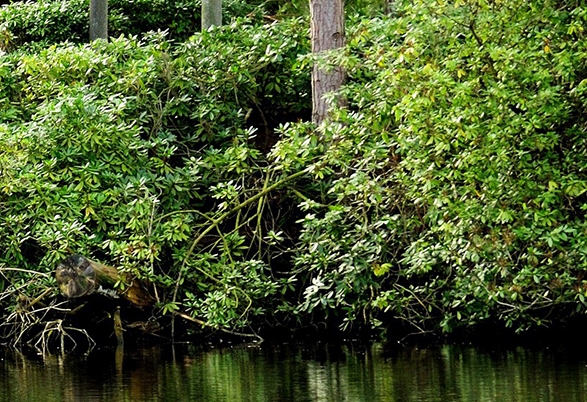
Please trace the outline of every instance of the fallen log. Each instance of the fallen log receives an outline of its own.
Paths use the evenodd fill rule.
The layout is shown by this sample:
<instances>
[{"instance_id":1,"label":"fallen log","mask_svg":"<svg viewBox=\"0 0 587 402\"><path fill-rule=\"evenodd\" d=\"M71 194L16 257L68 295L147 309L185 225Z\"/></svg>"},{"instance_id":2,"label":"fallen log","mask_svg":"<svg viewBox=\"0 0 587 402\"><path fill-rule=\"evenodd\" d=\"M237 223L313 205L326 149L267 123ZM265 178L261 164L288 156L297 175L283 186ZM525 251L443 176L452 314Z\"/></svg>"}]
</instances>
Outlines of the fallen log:
<instances>
[{"instance_id":1,"label":"fallen log","mask_svg":"<svg viewBox=\"0 0 587 402\"><path fill-rule=\"evenodd\" d=\"M126 273L121 273L114 267L107 266L88 259L80 255L72 255L61 262L57 267L55 273L56 280L62 295L68 298L76 298L89 295L102 289L115 290L117 295L123 298L132 304L141 307L152 305L154 303L154 299L146 288L143 282ZM125 285L116 290L115 285L121 282Z\"/></svg>"}]
</instances>

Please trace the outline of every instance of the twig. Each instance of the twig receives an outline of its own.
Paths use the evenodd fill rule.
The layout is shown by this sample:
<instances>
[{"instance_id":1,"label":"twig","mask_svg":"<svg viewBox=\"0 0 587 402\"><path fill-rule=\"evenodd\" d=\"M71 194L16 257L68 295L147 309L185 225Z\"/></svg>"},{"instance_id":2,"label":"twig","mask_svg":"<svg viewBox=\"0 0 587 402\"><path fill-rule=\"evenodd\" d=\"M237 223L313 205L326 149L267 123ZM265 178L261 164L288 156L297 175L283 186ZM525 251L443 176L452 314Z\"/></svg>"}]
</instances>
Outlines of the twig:
<instances>
[{"instance_id":1,"label":"twig","mask_svg":"<svg viewBox=\"0 0 587 402\"><path fill-rule=\"evenodd\" d=\"M53 289L49 288L47 288L42 294L38 296L29 303L26 307L27 310L38 302L45 296L49 293L53 291Z\"/></svg>"},{"instance_id":2,"label":"twig","mask_svg":"<svg viewBox=\"0 0 587 402\"><path fill-rule=\"evenodd\" d=\"M30 270L17 268L1 267L0 268L0 272L7 271L16 271L20 272L29 273L46 277L50 277L51 275L46 273Z\"/></svg>"},{"instance_id":3,"label":"twig","mask_svg":"<svg viewBox=\"0 0 587 402\"><path fill-rule=\"evenodd\" d=\"M175 304L180 285L183 278L183 271L189 258L200 241L211 231L218 226L218 224L233 214L256 201L270 192L276 189L287 182L293 180L306 174L306 170L302 170L286 177L267 187L263 190L224 213L217 218L211 220L211 224L205 229L199 235L192 243L185 256L177 278L175 288L173 294L172 303ZM172 340L174 337L174 322L172 319Z\"/></svg>"},{"instance_id":4,"label":"twig","mask_svg":"<svg viewBox=\"0 0 587 402\"><path fill-rule=\"evenodd\" d=\"M180 312L175 312L174 314L188 321L190 321L206 327L217 329L223 332L228 334L242 337L246 337L257 338L259 342L263 342L264 340L262 337L256 334L250 334L237 332L233 331L223 328L215 328L206 322L190 316L190 315Z\"/></svg>"}]
</instances>

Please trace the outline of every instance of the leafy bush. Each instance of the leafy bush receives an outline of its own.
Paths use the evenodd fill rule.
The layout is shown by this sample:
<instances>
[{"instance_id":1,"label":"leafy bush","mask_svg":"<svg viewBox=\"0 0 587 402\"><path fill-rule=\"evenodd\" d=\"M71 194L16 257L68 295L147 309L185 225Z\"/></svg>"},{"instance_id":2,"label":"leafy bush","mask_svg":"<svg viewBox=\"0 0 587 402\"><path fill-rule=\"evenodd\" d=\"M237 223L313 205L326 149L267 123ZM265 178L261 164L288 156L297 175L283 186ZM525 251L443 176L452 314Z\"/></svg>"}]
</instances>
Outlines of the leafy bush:
<instances>
[{"instance_id":1,"label":"leafy bush","mask_svg":"<svg viewBox=\"0 0 587 402\"><path fill-rule=\"evenodd\" d=\"M15 2L0 8L0 30L6 37L6 42L0 48L18 47L25 44L29 46L36 42L46 45L68 41L79 43L87 42L89 33L89 0L29 0L24 2ZM172 1L160 0L110 0L109 5L109 36L116 37L123 35L139 35L150 31L167 30L170 39L183 40L200 30L200 18L201 0L176 0ZM224 1L223 8L226 22L236 17L243 17L261 6L255 3L249 4L241 0Z\"/></svg>"},{"instance_id":2,"label":"leafy bush","mask_svg":"<svg viewBox=\"0 0 587 402\"><path fill-rule=\"evenodd\" d=\"M313 189L317 201L304 203L309 210L301 239L305 247L300 249L295 265L307 268L306 291L302 310L332 312L345 310L351 323L358 317L377 323L378 311L408 322L420 330L441 328L446 331L494 319L520 330L585 312L587 254L585 217L586 169L586 123L584 113L586 72L584 35L587 9L562 2L488 2L472 0L449 3L440 1L396 2L397 19L364 21L350 29L348 55L338 59L347 65L350 81L343 93L349 98L349 110L339 112L338 121L323 129L323 140L329 144L320 173L326 179Z\"/></svg>"},{"instance_id":3,"label":"leafy bush","mask_svg":"<svg viewBox=\"0 0 587 402\"><path fill-rule=\"evenodd\" d=\"M84 45L53 45L36 52L14 51L0 57L0 245L5 251L0 264L47 271L72 250L116 265L158 285L160 313L180 310L216 328L239 328L268 318L268 310L311 323L322 321L353 329L366 324L394 330L399 320L421 331L447 331L493 321L520 330L585 313L587 305L586 148L585 94L587 78L585 28L587 8L564 1L531 2L466 0L454 1L394 1L393 18L350 19L346 49L328 55L326 62L345 66L349 81L341 91L349 102L321 127L293 120L308 118L309 70L307 21L296 19L260 26L242 19L174 44L161 32ZM26 286L27 273L17 273L4 285L14 289ZM172 38L189 31L189 19L181 19ZM152 15L141 30L165 20ZM161 16L177 5L162 5ZM37 40L57 41L39 34Z\"/></svg>"},{"instance_id":4,"label":"leafy bush","mask_svg":"<svg viewBox=\"0 0 587 402\"><path fill-rule=\"evenodd\" d=\"M0 91L10 98L2 104L3 122L0 126L0 206L0 247L4 248L0 264L45 272L53 271L56 263L73 251L120 267L159 286L159 305L164 313L183 307L213 326L236 327L248 324L274 301L265 297L275 293L279 282L268 275L265 233L255 217L266 204L264 197L247 209L244 204L235 214L228 213L247 197L280 180L280 173L268 173L254 139L255 128L246 116L253 112L269 116L276 110L303 110L308 108L307 88L297 86L308 83L308 69L297 67L297 55L309 51L302 21L256 27L244 21L200 34L174 48L162 33L153 33L140 40L135 37L83 45L55 45L36 53L15 52L2 56ZM250 236L263 242L253 249L248 245ZM197 234L212 232L198 245ZM15 273L13 285L27 276ZM278 93L288 95L289 99L277 98Z\"/></svg>"}]
</instances>

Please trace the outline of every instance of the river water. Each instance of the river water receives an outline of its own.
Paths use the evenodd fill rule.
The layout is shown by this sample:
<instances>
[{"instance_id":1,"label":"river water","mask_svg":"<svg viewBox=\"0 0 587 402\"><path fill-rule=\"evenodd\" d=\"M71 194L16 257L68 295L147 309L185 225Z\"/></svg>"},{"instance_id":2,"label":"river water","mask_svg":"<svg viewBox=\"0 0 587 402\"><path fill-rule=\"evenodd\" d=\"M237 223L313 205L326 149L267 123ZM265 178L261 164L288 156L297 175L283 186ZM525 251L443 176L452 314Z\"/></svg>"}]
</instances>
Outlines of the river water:
<instances>
[{"instance_id":1,"label":"river water","mask_svg":"<svg viewBox=\"0 0 587 402\"><path fill-rule=\"evenodd\" d=\"M1 352L0 401L73 401L77 402L96 401L200 401L213 402L266 401L337 401L423 401L503 402L512 401L587 401L587 356L572 351L562 352L549 349L532 350L524 348L494 349L463 346L403 347L391 348L382 344L359 346L351 344L331 344L299 345L281 345L241 346L211 349L162 347L119 351L112 349L96 350L86 356L79 355L53 356L31 358L9 350Z\"/></svg>"}]
</instances>

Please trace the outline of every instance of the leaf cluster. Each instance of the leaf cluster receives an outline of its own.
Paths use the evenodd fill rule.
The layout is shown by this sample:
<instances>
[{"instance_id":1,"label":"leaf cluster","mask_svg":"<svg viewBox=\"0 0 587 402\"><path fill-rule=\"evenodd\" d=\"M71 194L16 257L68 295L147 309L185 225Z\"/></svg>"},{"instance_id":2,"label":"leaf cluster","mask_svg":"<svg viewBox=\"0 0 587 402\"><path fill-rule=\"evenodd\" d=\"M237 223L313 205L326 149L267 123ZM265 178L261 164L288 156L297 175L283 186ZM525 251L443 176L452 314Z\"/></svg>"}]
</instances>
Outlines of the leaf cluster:
<instances>
[{"instance_id":1,"label":"leaf cluster","mask_svg":"<svg viewBox=\"0 0 587 402\"><path fill-rule=\"evenodd\" d=\"M267 198L239 207L245 200L282 177L266 168L254 134L259 129L264 130L263 119L254 120L251 115L263 116L270 111L308 110L307 82L308 68L298 66L297 55L309 51L302 20L257 27L247 20L239 20L224 27L194 35L183 43L174 44L161 32L78 45L67 43L32 52L23 49L0 56L3 102L0 109L0 227L1 266L49 272L72 251L112 265L155 284L161 314L176 311L178 306L208 320L209 326L233 328L248 324L274 302L266 297L276 293L279 280L269 276L264 225L257 220L258 213L270 212ZM5 276L7 291L14 292L25 278L18 272ZM198 234L211 231L198 245L192 241ZM234 209L225 220L217 218ZM255 247L250 246L251 239L258 239Z\"/></svg>"},{"instance_id":2,"label":"leaf cluster","mask_svg":"<svg viewBox=\"0 0 587 402\"><path fill-rule=\"evenodd\" d=\"M520 330L584 313L587 258L585 217L587 188L585 98L585 7L560 2L468 1L448 2L440 1L396 2L396 18L363 20L350 28L347 49L330 61L346 66L350 83L341 91L348 99L348 108L337 112L333 123L323 128L324 141L329 142L317 179L322 182L312 188L314 202L308 202L296 265L308 274L301 311L321 311L325 314L346 311L346 323L357 322L357 318L380 326L380 319L395 318L409 323L418 331L471 327L482 322L493 321Z\"/></svg>"},{"instance_id":3,"label":"leaf cluster","mask_svg":"<svg viewBox=\"0 0 587 402\"><path fill-rule=\"evenodd\" d=\"M24 47L0 56L0 243L3 265L48 271L71 250L117 266L157 285L159 314L186 312L207 325L231 330L267 320L296 319L303 323L328 322L350 330L365 325L390 329L399 321L418 331L450 331L493 321L520 331L585 313L587 306L587 226L587 158L585 6L564 1L398 0L385 18L364 18L380 14L372 8L349 18L346 48L322 57L310 58L306 19L295 18L264 24L237 18L227 25L175 42L159 31L86 45L61 44L30 52ZM349 79L338 95L347 98L346 106L332 111L330 121L317 128L305 122L310 106L310 63L345 67ZM26 274L5 276L5 290L26 286ZM170 38L190 30L184 19ZM296 11L283 6L281 16Z\"/></svg>"},{"instance_id":4,"label":"leaf cluster","mask_svg":"<svg viewBox=\"0 0 587 402\"><path fill-rule=\"evenodd\" d=\"M28 0L21 2L13 2L0 8L0 30L4 39L0 45L0 49L12 49L22 46L38 48L67 41L77 43L87 42L89 33L89 0ZM159 0L109 0L108 5L108 28L110 37L141 35L150 31L167 31L169 40L183 41L200 29L200 18L201 0L175 0L171 1ZM263 6L257 2L248 2L241 0L224 1L223 8L226 21L253 13Z\"/></svg>"}]
</instances>

